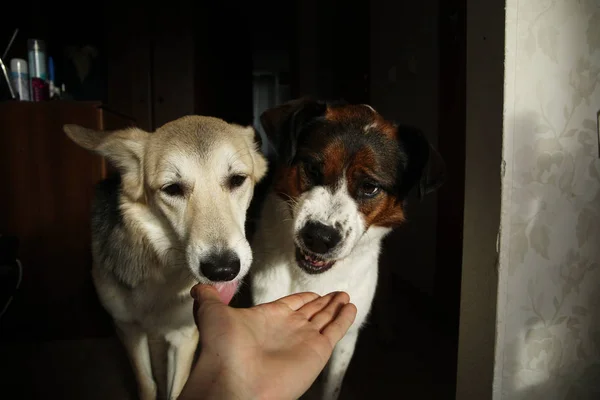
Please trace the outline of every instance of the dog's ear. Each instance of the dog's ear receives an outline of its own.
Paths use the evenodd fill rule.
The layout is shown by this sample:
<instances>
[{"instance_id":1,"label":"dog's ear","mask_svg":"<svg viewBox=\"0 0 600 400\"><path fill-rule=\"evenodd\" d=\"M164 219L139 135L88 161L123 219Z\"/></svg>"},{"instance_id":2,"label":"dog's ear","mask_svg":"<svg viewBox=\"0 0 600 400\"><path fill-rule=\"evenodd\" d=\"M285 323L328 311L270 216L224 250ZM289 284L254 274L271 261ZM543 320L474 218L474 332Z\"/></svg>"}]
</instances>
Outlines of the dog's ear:
<instances>
[{"instance_id":1,"label":"dog's ear","mask_svg":"<svg viewBox=\"0 0 600 400\"><path fill-rule=\"evenodd\" d=\"M435 191L445 182L446 176L446 168L445 163L441 156L431 145L421 130L411 126L397 125L397 138L402 151L406 158L405 159L402 166L402 171L399 175L401 179L399 190L401 197L406 197L416 186L419 199Z\"/></svg>"},{"instance_id":2,"label":"dog's ear","mask_svg":"<svg viewBox=\"0 0 600 400\"><path fill-rule=\"evenodd\" d=\"M291 163L295 156L299 137L303 129L309 124L325 114L327 107L325 102L318 101L308 97L303 97L283 104L265 111L260 116L261 123L269 140L274 147L280 162L287 163Z\"/></svg>"},{"instance_id":3,"label":"dog's ear","mask_svg":"<svg viewBox=\"0 0 600 400\"><path fill-rule=\"evenodd\" d=\"M123 183L123 188L130 197L134 200L138 200L143 194L143 187L142 164L145 146L150 134L138 128L131 128L114 131L100 131L86 128L72 124L63 125L63 129L69 138L82 147L86 149L94 152L106 158L111 164L115 166L121 175Z\"/></svg>"}]
</instances>

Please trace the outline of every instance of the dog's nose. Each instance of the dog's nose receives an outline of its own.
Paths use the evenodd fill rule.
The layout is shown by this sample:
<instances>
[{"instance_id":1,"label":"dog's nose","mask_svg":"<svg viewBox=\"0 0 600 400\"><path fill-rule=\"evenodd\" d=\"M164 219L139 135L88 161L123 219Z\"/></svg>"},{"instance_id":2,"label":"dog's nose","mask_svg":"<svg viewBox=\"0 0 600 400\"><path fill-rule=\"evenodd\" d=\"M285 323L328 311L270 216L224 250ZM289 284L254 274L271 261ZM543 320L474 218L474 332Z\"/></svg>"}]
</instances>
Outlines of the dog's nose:
<instances>
[{"instance_id":1,"label":"dog's nose","mask_svg":"<svg viewBox=\"0 0 600 400\"><path fill-rule=\"evenodd\" d=\"M232 281L239 273L240 269L240 261L237 255L231 251L227 251L225 252L213 253L200 262L200 271L205 277L214 282Z\"/></svg>"},{"instance_id":2,"label":"dog's nose","mask_svg":"<svg viewBox=\"0 0 600 400\"><path fill-rule=\"evenodd\" d=\"M341 236L336 229L318 222L308 222L301 230L300 235L305 246L311 251L318 254L322 254L326 253L337 245L341 241Z\"/></svg>"}]
</instances>

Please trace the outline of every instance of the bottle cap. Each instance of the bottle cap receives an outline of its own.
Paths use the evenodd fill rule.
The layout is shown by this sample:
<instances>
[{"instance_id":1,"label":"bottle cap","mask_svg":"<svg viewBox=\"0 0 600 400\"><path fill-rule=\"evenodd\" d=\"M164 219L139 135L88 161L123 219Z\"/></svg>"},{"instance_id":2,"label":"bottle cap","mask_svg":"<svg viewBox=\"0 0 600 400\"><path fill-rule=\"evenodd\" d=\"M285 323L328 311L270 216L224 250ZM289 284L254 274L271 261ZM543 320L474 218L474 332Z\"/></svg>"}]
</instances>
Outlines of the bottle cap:
<instances>
[{"instance_id":1,"label":"bottle cap","mask_svg":"<svg viewBox=\"0 0 600 400\"><path fill-rule=\"evenodd\" d=\"M31 52L31 50L36 51L45 51L45 43L43 40L39 39L28 39L28 48Z\"/></svg>"},{"instance_id":2,"label":"bottle cap","mask_svg":"<svg viewBox=\"0 0 600 400\"><path fill-rule=\"evenodd\" d=\"M28 67L27 63L24 59L16 58L12 58L10 62L10 66L11 72L28 74Z\"/></svg>"}]
</instances>

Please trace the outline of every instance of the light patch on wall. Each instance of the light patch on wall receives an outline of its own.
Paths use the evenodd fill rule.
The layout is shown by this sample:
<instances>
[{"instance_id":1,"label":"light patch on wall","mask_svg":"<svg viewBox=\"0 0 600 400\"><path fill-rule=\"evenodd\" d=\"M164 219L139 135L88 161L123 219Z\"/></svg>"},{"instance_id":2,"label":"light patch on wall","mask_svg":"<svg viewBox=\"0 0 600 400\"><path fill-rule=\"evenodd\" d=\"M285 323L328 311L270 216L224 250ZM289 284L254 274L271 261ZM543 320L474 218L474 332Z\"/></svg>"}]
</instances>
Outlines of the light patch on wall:
<instances>
[{"instance_id":1,"label":"light patch on wall","mask_svg":"<svg viewBox=\"0 0 600 400\"><path fill-rule=\"evenodd\" d=\"M507 162L503 188L497 326L496 361L494 383L494 400L518 400L599 399L598 373L600 366L600 319L596 318L600 305L600 253L597 248L600 241L600 96L600 11L597 0L530 1L506 0L504 156Z\"/></svg>"},{"instance_id":2,"label":"light patch on wall","mask_svg":"<svg viewBox=\"0 0 600 400\"><path fill-rule=\"evenodd\" d=\"M599 110L596 115L596 130L597 134L598 150L598 158L600 158L600 110Z\"/></svg>"},{"instance_id":3,"label":"light patch on wall","mask_svg":"<svg viewBox=\"0 0 600 400\"><path fill-rule=\"evenodd\" d=\"M514 389L518 392L525 392L528 388L540 386L546 382L551 376L549 371L545 367L555 356L555 348L558 343L552 331L541 318L536 316L529 319L526 323L527 328L524 333L524 338L516 343L519 348L517 358L518 362L522 367L514 380Z\"/></svg>"}]
</instances>

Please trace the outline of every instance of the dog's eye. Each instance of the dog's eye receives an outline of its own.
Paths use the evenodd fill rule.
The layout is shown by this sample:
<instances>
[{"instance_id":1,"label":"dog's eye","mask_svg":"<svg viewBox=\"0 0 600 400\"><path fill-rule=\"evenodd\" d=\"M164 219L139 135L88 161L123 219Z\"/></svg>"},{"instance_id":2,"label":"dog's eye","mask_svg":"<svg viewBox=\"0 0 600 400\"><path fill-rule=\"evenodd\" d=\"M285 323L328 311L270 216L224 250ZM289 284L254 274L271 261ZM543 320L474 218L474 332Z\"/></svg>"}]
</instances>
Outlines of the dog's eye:
<instances>
[{"instance_id":1,"label":"dog's eye","mask_svg":"<svg viewBox=\"0 0 600 400\"><path fill-rule=\"evenodd\" d=\"M184 191L182 185L181 185L177 183L171 183L173 184L168 184L162 187L161 190L166 194L173 197L180 197L184 195Z\"/></svg>"},{"instance_id":2,"label":"dog's eye","mask_svg":"<svg viewBox=\"0 0 600 400\"><path fill-rule=\"evenodd\" d=\"M380 191L381 189L377 184L371 183L365 183L360 187L359 191L361 196L369 198L376 196Z\"/></svg>"},{"instance_id":3,"label":"dog's eye","mask_svg":"<svg viewBox=\"0 0 600 400\"><path fill-rule=\"evenodd\" d=\"M245 181L247 177L244 175L232 175L229 179L229 185L231 189L236 188L241 186Z\"/></svg>"},{"instance_id":4,"label":"dog's eye","mask_svg":"<svg viewBox=\"0 0 600 400\"><path fill-rule=\"evenodd\" d=\"M322 173L320 164L319 164L315 162L305 162L304 165L304 170L308 178L312 180L313 183L320 183L322 180Z\"/></svg>"}]
</instances>

